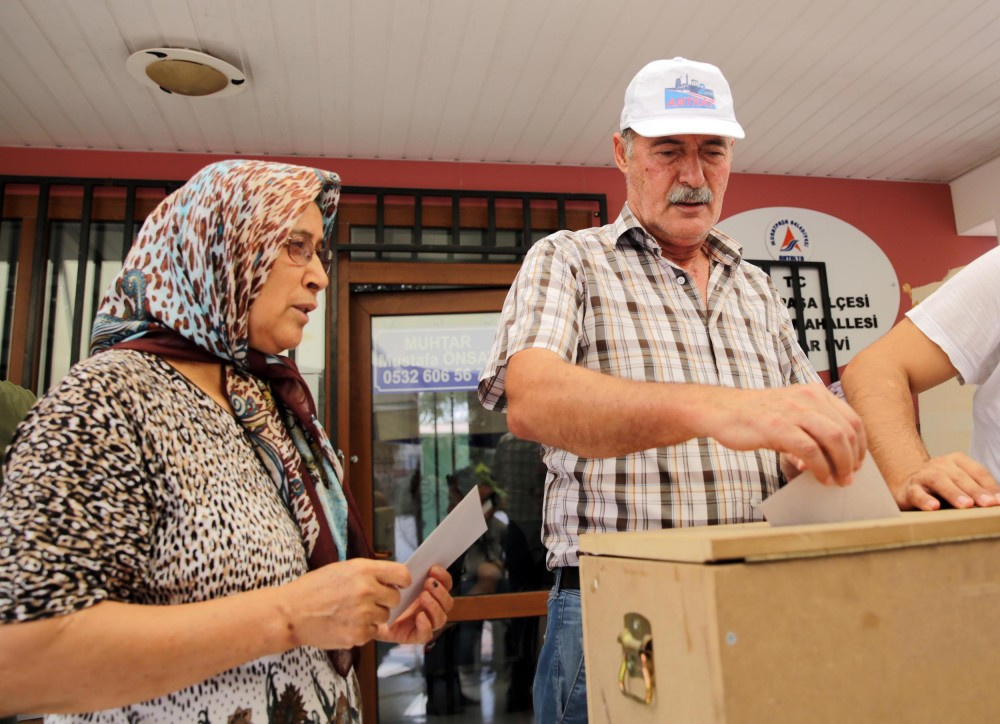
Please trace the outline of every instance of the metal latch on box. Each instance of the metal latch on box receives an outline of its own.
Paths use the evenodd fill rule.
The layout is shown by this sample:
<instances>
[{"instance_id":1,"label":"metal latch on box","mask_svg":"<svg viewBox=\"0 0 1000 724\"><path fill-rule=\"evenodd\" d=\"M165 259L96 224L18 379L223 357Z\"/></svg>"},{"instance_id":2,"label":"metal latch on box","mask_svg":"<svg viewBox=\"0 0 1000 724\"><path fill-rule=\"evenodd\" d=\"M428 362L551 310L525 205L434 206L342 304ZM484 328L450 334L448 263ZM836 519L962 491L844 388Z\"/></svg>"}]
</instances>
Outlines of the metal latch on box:
<instances>
[{"instance_id":1,"label":"metal latch on box","mask_svg":"<svg viewBox=\"0 0 1000 724\"><path fill-rule=\"evenodd\" d=\"M650 622L643 616L636 613L627 613L624 617L624 628L616 639L622 645L622 661L618 676L619 689L623 695L633 698L648 705L652 702L655 688L652 638ZM644 693L630 691L628 684L630 679L639 677L643 679Z\"/></svg>"}]
</instances>

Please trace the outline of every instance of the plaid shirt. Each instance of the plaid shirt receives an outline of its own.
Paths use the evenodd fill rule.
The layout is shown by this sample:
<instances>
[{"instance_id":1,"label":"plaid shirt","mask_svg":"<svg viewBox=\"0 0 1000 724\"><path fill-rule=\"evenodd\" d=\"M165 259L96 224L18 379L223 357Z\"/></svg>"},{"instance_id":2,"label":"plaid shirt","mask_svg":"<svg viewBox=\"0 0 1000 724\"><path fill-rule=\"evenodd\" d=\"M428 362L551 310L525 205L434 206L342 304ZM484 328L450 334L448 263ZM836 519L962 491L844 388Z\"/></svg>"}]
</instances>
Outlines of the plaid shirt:
<instances>
[{"instance_id":1,"label":"plaid shirt","mask_svg":"<svg viewBox=\"0 0 1000 724\"><path fill-rule=\"evenodd\" d=\"M760 269L742 261L742 247L715 229L706 241L711 264L707 315L685 271L662 257L660 248L626 206L614 224L573 232L563 230L537 242L530 250L505 302L490 359L479 380L479 397L486 408L502 412L506 406L504 388L507 359L526 347L548 349L571 363L617 377L648 382L687 383L758 389L819 381L798 343L787 311L769 277ZM770 450L735 452L706 437L673 446L640 451L617 458L585 458L548 445L543 448L547 469L543 535L549 568L577 564L579 533L584 533L760 521L759 503L780 485L778 454Z\"/></svg>"}]
</instances>

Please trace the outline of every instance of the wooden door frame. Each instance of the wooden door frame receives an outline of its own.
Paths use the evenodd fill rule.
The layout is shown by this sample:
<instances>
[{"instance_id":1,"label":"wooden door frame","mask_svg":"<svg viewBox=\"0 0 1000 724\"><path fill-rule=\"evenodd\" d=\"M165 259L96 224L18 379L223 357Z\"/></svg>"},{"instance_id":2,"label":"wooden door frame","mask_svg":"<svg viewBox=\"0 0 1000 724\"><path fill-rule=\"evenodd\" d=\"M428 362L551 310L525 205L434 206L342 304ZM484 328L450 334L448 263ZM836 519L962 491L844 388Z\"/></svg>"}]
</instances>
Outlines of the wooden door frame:
<instances>
[{"instance_id":1,"label":"wooden door frame","mask_svg":"<svg viewBox=\"0 0 1000 724\"><path fill-rule=\"evenodd\" d=\"M338 447L344 452L348 483L356 500L369 542L372 538L373 483L371 344L371 316L499 311L519 265L511 264L429 264L374 262L352 262L345 260L338 265L337 305L339 329L347 331L337 341L338 367ZM527 592L458 597L448 621L471 621L545 615L548 590ZM377 717L377 676L373 642L365 647L359 670L364 710ZM359 283L449 286L453 289L350 294L350 285Z\"/></svg>"}]
</instances>

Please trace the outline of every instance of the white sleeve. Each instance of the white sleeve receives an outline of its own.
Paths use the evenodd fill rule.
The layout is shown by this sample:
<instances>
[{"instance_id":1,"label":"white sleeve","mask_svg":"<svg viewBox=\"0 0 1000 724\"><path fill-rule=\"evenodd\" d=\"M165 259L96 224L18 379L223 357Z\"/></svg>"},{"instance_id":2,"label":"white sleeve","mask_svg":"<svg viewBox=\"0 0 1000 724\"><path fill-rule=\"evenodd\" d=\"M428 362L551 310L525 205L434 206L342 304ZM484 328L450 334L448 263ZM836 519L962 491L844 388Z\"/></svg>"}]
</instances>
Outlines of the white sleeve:
<instances>
[{"instance_id":1,"label":"white sleeve","mask_svg":"<svg viewBox=\"0 0 1000 724\"><path fill-rule=\"evenodd\" d=\"M1000 361L1000 246L988 252L972 262L922 302L905 314L925 335L945 352L956 369L963 384L982 384L994 371Z\"/></svg>"}]
</instances>

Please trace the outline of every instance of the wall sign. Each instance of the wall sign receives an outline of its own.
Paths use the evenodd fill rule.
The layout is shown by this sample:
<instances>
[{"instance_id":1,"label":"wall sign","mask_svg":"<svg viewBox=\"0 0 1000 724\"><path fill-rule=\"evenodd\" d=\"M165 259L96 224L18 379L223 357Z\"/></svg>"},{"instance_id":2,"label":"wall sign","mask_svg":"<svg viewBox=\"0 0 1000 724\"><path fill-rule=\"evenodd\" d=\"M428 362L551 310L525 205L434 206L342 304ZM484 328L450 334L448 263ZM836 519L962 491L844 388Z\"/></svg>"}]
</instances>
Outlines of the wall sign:
<instances>
[{"instance_id":1,"label":"wall sign","mask_svg":"<svg viewBox=\"0 0 1000 724\"><path fill-rule=\"evenodd\" d=\"M781 261L821 262L825 264L830 296L829 315L837 364L843 367L859 351L873 342L892 327L898 314L900 301L898 280L892 264L878 245L861 231L839 218L809 209L790 207L768 207L740 213L720 222L717 227L743 245L745 259L773 259L772 278L793 319L801 320L806 330L807 350L811 362L818 371L828 370L826 331L818 272L806 269L800 276L802 299L801 308L795 308L792 290L794 281L789 270L780 268Z\"/></svg>"},{"instance_id":2,"label":"wall sign","mask_svg":"<svg viewBox=\"0 0 1000 724\"><path fill-rule=\"evenodd\" d=\"M485 367L496 330L495 322L486 326L446 328L426 326L428 319L418 318L423 325L392 329L379 329L373 326L372 375L373 392L381 393L476 390L480 371Z\"/></svg>"}]
</instances>

